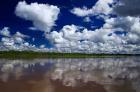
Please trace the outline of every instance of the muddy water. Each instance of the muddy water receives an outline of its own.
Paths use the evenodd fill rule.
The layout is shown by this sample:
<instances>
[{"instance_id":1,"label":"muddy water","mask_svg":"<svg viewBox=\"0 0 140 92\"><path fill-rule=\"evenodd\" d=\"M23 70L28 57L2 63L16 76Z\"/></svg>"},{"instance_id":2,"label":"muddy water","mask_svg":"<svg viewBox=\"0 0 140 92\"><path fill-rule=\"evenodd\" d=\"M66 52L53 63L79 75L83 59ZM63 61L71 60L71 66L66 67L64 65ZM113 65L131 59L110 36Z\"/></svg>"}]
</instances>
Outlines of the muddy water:
<instances>
[{"instance_id":1,"label":"muddy water","mask_svg":"<svg viewBox=\"0 0 140 92\"><path fill-rule=\"evenodd\" d=\"M83 59L46 59L24 60L5 60L7 59L0 60L0 92L140 92L140 58L138 57L133 57L129 58L105 58Z\"/></svg>"}]
</instances>

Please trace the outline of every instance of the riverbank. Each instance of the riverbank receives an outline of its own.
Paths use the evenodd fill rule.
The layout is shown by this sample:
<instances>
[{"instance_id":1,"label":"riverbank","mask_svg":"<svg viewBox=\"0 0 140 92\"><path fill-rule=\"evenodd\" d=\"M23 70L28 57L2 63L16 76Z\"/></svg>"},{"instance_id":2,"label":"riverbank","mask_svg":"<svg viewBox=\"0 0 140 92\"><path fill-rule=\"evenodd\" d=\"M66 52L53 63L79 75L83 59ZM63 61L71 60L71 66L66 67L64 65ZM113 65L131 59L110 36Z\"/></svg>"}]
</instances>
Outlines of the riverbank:
<instances>
[{"instance_id":1,"label":"riverbank","mask_svg":"<svg viewBox=\"0 0 140 92\"><path fill-rule=\"evenodd\" d=\"M140 56L140 54L92 54L78 53L63 53L49 52L40 52L26 51L0 51L0 58L13 59L27 59L42 58L99 58L114 57L121 57L136 56Z\"/></svg>"}]
</instances>

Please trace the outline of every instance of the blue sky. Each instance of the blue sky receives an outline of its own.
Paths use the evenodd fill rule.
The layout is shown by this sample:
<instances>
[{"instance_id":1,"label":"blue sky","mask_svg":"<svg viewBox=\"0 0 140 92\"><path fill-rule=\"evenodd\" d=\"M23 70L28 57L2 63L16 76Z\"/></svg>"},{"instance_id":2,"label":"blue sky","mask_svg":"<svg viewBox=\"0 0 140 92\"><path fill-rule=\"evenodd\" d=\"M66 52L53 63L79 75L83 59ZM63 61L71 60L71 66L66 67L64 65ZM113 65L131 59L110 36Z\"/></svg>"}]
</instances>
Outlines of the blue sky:
<instances>
[{"instance_id":1,"label":"blue sky","mask_svg":"<svg viewBox=\"0 0 140 92\"><path fill-rule=\"evenodd\" d=\"M0 3L0 9L1 13L0 18L0 38L1 42L0 47L4 50L28 50L43 51L70 52L93 53L140 53L140 39L139 35L140 35L139 29L140 29L139 15L140 13L138 12L140 8L138 4L140 1L136 0L132 1L126 0L27 0L23 1L19 0L2 0ZM132 4L136 4L135 8Z\"/></svg>"},{"instance_id":2,"label":"blue sky","mask_svg":"<svg viewBox=\"0 0 140 92\"><path fill-rule=\"evenodd\" d=\"M42 38L43 32L38 31L34 32L35 31L31 31L27 28L32 27L32 23L31 21L27 21L16 16L14 12L15 12L15 8L19 1L22 1L20 0L5 0L1 1L0 2L0 11L2 11L3 12L0 17L0 26L1 30L4 26L9 27L10 27L11 33L13 34L18 31L19 31L24 34L29 35L35 38L36 42L33 44L40 45L44 43L45 43L47 47L49 45L50 47L49 40L48 42L46 38L45 40L43 36ZM30 4L31 3L36 2L41 3L45 3L53 5L55 5L61 8L61 14L59 14L59 18L56 22L57 25L53 28L54 30L58 31L65 25L69 25L73 24L81 26L81 25L86 27L90 29L92 24L96 26L99 27L103 25L104 21L100 19L94 19L94 16L93 19L97 21L94 22L94 24L92 23L87 23L83 22L82 18L79 18L68 11L71 9L75 6L76 7L81 7L85 6L89 7L89 8L93 6L97 0L91 0L87 1L83 0L66 0L68 1L60 0L26 0L26 2ZM31 39L28 41L32 42ZM68 18L66 17L64 16L68 16Z\"/></svg>"}]
</instances>

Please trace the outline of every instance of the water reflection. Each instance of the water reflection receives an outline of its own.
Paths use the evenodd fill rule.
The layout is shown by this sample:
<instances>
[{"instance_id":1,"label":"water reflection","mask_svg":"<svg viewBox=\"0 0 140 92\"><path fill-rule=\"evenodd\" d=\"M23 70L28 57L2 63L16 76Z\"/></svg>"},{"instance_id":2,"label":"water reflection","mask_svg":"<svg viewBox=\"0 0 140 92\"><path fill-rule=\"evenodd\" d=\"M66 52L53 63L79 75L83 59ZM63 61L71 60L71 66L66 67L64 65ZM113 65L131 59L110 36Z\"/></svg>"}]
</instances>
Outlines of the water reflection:
<instances>
[{"instance_id":1,"label":"water reflection","mask_svg":"<svg viewBox=\"0 0 140 92\"><path fill-rule=\"evenodd\" d=\"M130 58L105 58L83 59L46 59L24 60L0 60L0 91L7 92L11 92L9 91L16 92L139 92L140 88L140 58L136 57L132 57Z\"/></svg>"}]
</instances>

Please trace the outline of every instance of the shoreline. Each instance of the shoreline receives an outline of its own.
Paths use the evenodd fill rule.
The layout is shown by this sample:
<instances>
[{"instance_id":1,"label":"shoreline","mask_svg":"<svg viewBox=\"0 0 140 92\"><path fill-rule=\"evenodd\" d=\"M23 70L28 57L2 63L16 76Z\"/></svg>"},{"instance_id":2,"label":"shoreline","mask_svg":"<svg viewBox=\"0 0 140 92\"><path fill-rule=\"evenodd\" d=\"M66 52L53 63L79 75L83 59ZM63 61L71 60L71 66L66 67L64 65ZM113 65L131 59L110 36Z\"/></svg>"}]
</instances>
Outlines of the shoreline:
<instances>
[{"instance_id":1,"label":"shoreline","mask_svg":"<svg viewBox=\"0 0 140 92\"><path fill-rule=\"evenodd\" d=\"M116 58L125 57L140 56L140 54L96 54L92 53L94 54L79 53L65 53L49 52L42 52L26 51L0 51L0 59L28 59L43 58L47 58L45 59L50 58Z\"/></svg>"}]
</instances>

